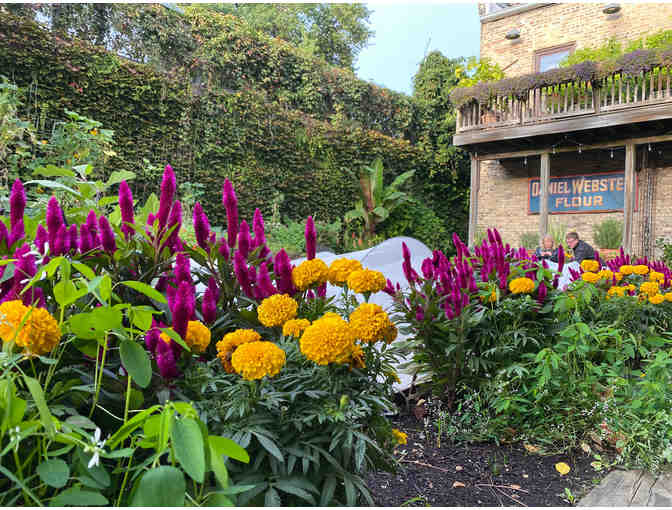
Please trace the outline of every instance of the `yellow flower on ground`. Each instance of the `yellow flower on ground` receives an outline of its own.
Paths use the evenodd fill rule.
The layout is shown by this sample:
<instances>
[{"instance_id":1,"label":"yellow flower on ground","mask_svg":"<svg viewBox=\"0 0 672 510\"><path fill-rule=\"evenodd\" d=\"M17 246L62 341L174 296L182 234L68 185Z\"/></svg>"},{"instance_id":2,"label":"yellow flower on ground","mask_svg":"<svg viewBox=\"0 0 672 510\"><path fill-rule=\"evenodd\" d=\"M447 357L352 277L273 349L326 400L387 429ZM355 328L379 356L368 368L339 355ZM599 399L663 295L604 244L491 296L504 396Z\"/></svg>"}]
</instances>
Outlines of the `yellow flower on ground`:
<instances>
[{"instance_id":1,"label":"yellow flower on ground","mask_svg":"<svg viewBox=\"0 0 672 510\"><path fill-rule=\"evenodd\" d=\"M630 265L624 265L620 267L619 272L623 274L624 275L629 275L634 273L634 266Z\"/></svg>"},{"instance_id":2,"label":"yellow flower on ground","mask_svg":"<svg viewBox=\"0 0 672 510\"><path fill-rule=\"evenodd\" d=\"M570 466L564 462L560 462L555 464L555 468L561 475L565 475L570 472Z\"/></svg>"},{"instance_id":3,"label":"yellow flower on ground","mask_svg":"<svg viewBox=\"0 0 672 510\"><path fill-rule=\"evenodd\" d=\"M308 319L291 319L286 322L283 326L282 334L285 336L292 336L296 338L300 337L302 333L311 323Z\"/></svg>"},{"instance_id":4,"label":"yellow flower on ground","mask_svg":"<svg viewBox=\"0 0 672 510\"><path fill-rule=\"evenodd\" d=\"M334 260L329 267L328 274L328 281L332 284L341 287L345 285L348 277L353 271L361 270L363 269L361 261L344 258Z\"/></svg>"},{"instance_id":5,"label":"yellow flower on ground","mask_svg":"<svg viewBox=\"0 0 672 510\"><path fill-rule=\"evenodd\" d=\"M614 274L611 270L605 269L601 270L597 273L597 274L600 279L605 279L609 281L613 279Z\"/></svg>"},{"instance_id":6,"label":"yellow flower on ground","mask_svg":"<svg viewBox=\"0 0 672 510\"><path fill-rule=\"evenodd\" d=\"M664 298L668 301L672 302L672 292L668 292L664 294Z\"/></svg>"},{"instance_id":7,"label":"yellow flower on ground","mask_svg":"<svg viewBox=\"0 0 672 510\"><path fill-rule=\"evenodd\" d=\"M364 342L373 343L383 339L387 344L395 339L397 334L396 328L380 305L369 303L362 303L359 307L352 312L349 318L350 325L355 337Z\"/></svg>"},{"instance_id":8,"label":"yellow flower on ground","mask_svg":"<svg viewBox=\"0 0 672 510\"><path fill-rule=\"evenodd\" d=\"M352 351L355 337L349 323L338 316L325 316L317 320L304 331L300 339L300 349L304 356L309 359L320 365L325 365L334 362L338 362L349 356Z\"/></svg>"},{"instance_id":9,"label":"yellow flower on ground","mask_svg":"<svg viewBox=\"0 0 672 510\"><path fill-rule=\"evenodd\" d=\"M386 280L382 272L366 269L361 270L354 271L347 277L347 286L355 292L364 294L365 293L373 293L378 292L384 289L386 285Z\"/></svg>"},{"instance_id":10,"label":"yellow flower on ground","mask_svg":"<svg viewBox=\"0 0 672 510\"><path fill-rule=\"evenodd\" d=\"M633 269L634 273L640 275L644 275L648 273L649 271L649 267L645 265L635 265Z\"/></svg>"},{"instance_id":11,"label":"yellow flower on ground","mask_svg":"<svg viewBox=\"0 0 672 510\"><path fill-rule=\"evenodd\" d=\"M321 259L313 259L311 260L306 260L292 270L292 279L295 286L301 291L326 283L328 274L328 267Z\"/></svg>"},{"instance_id":12,"label":"yellow flower on ground","mask_svg":"<svg viewBox=\"0 0 672 510\"><path fill-rule=\"evenodd\" d=\"M653 296L659 293L659 286L657 282L643 282L640 286L640 292L641 292L649 296Z\"/></svg>"},{"instance_id":13,"label":"yellow flower on ground","mask_svg":"<svg viewBox=\"0 0 672 510\"><path fill-rule=\"evenodd\" d=\"M652 270L649 274L649 279L650 281L654 281L660 283L664 282L665 277L663 273L657 272Z\"/></svg>"},{"instance_id":14,"label":"yellow flower on ground","mask_svg":"<svg viewBox=\"0 0 672 510\"><path fill-rule=\"evenodd\" d=\"M584 270L582 271L591 272L597 272L600 268L599 262L595 260L584 260L580 263L580 267Z\"/></svg>"},{"instance_id":15,"label":"yellow flower on ground","mask_svg":"<svg viewBox=\"0 0 672 510\"><path fill-rule=\"evenodd\" d=\"M399 445L403 445L407 444L407 434L395 428L396 429L392 429L392 433L394 437Z\"/></svg>"},{"instance_id":16,"label":"yellow flower on ground","mask_svg":"<svg viewBox=\"0 0 672 510\"><path fill-rule=\"evenodd\" d=\"M234 369L231 363L232 355L239 346L247 343L256 342L261 340L261 336L256 331L249 329L239 329L235 331L227 334L216 345L218 353L217 355L220 359L224 368L227 373L234 373Z\"/></svg>"},{"instance_id":17,"label":"yellow flower on ground","mask_svg":"<svg viewBox=\"0 0 672 510\"><path fill-rule=\"evenodd\" d=\"M656 305L663 303L665 301L665 297L661 294L656 294L654 295L649 297L649 302Z\"/></svg>"},{"instance_id":18,"label":"yellow flower on ground","mask_svg":"<svg viewBox=\"0 0 672 510\"><path fill-rule=\"evenodd\" d=\"M186 334L185 342L190 348L192 352L199 353L204 352L210 344L211 340L211 332L204 324L199 321L189 321Z\"/></svg>"},{"instance_id":19,"label":"yellow flower on ground","mask_svg":"<svg viewBox=\"0 0 672 510\"><path fill-rule=\"evenodd\" d=\"M619 272L614 273L614 275L616 282L620 282L621 281L623 277L623 273Z\"/></svg>"},{"instance_id":20,"label":"yellow flower on ground","mask_svg":"<svg viewBox=\"0 0 672 510\"><path fill-rule=\"evenodd\" d=\"M600 279L600 277L597 273L589 272L583 272L581 276L582 280L588 283L592 283L593 284L597 283Z\"/></svg>"},{"instance_id":21,"label":"yellow flower on ground","mask_svg":"<svg viewBox=\"0 0 672 510\"><path fill-rule=\"evenodd\" d=\"M32 355L42 355L52 351L61 340L61 332L57 321L45 308L27 307L19 300L12 300L0 304L0 336L5 343L15 340L16 345L23 348L26 353Z\"/></svg>"},{"instance_id":22,"label":"yellow flower on ground","mask_svg":"<svg viewBox=\"0 0 672 510\"><path fill-rule=\"evenodd\" d=\"M247 380L253 380L260 379L266 376L272 377L278 374L286 362L286 355L284 351L272 342L262 341L257 341L243 344L234 351L231 357L231 363L235 371Z\"/></svg>"},{"instance_id":23,"label":"yellow flower on ground","mask_svg":"<svg viewBox=\"0 0 672 510\"><path fill-rule=\"evenodd\" d=\"M263 300L257 310L259 320L264 326L271 327L280 326L289 320L295 318L298 308L298 303L287 294L275 294Z\"/></svg>"},{"instance_id":24,"label":"yellow flower on ground","mask_svg":"<svg viewBox=\"0 0 672 510\"><path fill-rule=\"evenodd\" d=\"M524 277L513 279L509 284L509 289L513 294L530 293L534 291L534 281L529 278Z\"/></svg>"}]
</instances>

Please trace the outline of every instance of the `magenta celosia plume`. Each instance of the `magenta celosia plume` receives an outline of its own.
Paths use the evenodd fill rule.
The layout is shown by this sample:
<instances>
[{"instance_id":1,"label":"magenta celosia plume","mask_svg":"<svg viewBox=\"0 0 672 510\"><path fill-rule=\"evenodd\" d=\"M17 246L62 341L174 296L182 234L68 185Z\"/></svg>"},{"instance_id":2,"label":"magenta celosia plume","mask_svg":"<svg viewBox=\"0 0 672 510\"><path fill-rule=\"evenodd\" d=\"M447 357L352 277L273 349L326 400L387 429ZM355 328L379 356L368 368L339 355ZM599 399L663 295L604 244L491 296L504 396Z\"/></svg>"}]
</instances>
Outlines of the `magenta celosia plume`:
<instances>
[{"instance_id":1,"label":"magenta celosia plume","mask_svg":"<svg viewBox=\"0 0 672 510\"><path fill-rule=\"evenodd\" d=\"M238 250L234 254L233 267L234 265L234 272L243 292L250 298L254 298L254 295L249 277L249 273L246 261Z\"/></svg>"},{"instance_id":2,"label":"magenta celosia plume","mask_svg":"<svg viewBox=\"0 0 672 510\"><path fill-rule=\"evenodd\" d=\"M187 282L192 282L190 268L190 259L186 254L181 252L177 254L175 262L174 269L175 282L178 284L184 281Z\"/></svg>"},{"instance_id":3,"label":"magenta celosia plume","mask_svg":"<svg viewBox=\"0 0 672 510\"><path fill-rule=\"evenodd\" d=\"M117 249L116 245L115 236L114 232L105 216L101 216L98 220L99 225L100 229L101 240L104 251L110 254L114 253Z\"/></svg>"},{"instance_id":4,"label":"magenta celosia plume","mask_svg":"<svg viewBox=\"0 0 672 510\"><path fill-rule=\"evenodd\" d=\"M292 277L292 271L291 262L286 252L283 247L276 255L274 261L274 272L277 289L280 293L287 294L291 296L295 294L296 290L293 284Z\"/></svg>"},{"instance_id":5,"label":"magenta celosia plume","mask_svg":"<svg viewBox=\"0 0 672 510\"><path fill-rule=\"evenodd\" d=\"M23 220L26 203L26 194L22 183L20 179L16 179L12 187L10 197L10 228L13 228L19 221Z\"/></svg>"},{"instance_id":6,"label":"magenta celosia plume","mask_svg":"<svg viewBox=\"0 0 672 510\"><path fill-rule=\"evenodd\" d=\"M160 194L159 209L157 216L159 220L159 229L161 230L166 224L171 210L176 189L176 179L172 168L170 165L166 165L162 179Z\"/></svg>"},{"instance_id":7,"label":"magenta celosia plume","mask_svg":"<svg viewBox=\"0 0 672 510\"><path fill-rule=\"evenodd\" d=\"M218 242L218 251L221 256L226 260L229 260L230 256L229 248L226 239L222 237Z\"/></svg>"},{"instance_id":8,"label":"magenta celosia plume","mask_svg":"<svg viewBox=\"0 0 672 510\"><path fill-rule=\"evenodd\" d=\"M68 229L67 233L69 241L69 251L76 251L78 247L78 230L77 225L72 224ZM45 233L46 235L46 230Z\"/></svg>"},{"instance_id":9,"label":"magenta celosia plume","mask_svg":"<svg viewBox=\"0 0 672 510\"><path fill-rule=\"evenodd\" d=\"M227 219L227 235L228 245L230 248L234 248L237 238L239 225L238 214L238 207L237 198L232 184L227 177L223 185L222 200L225 208Z\"/></svg>"},{"instance_id":10,"label":"magenta celosia plume","mask_svg":"<svg viewBox=\"0 0 672 510\"><path fill-rule=\"evenodd\" d=\"M316 242L317 234L315 228L314 222L312 216L308 216L306 223L305 231L306 253L308 260L314 259L316 255Z\"/></svg>"},{"instance_id":11,"label":"magenta celosia plume","mask_svg":"<svg viewBox=\"0 0 672 510\"><path fill-rule=\"evenodd\" d=\"M247 259L250 251L251 242L249 226L244 219L240 224L240 229L238 235L238 250L243 258Z\"/></svg>"},{"instance_id":12,"label":"magenta celosia plume","mask_svg":"<svg viewBox=\"0 0 672 510\"><path fill-rule=\"evenodd\" d=\"M173 305L171 311L173 318L173 328L182 338L186 337L188 322L194 314L195 303L194 300L194 291L192 283L185 281L181 281L178 286L173 301Z\"/></svg>"},{"instance_id":13,"label":"magenta celosia plume","mask_svg":"<svg viewBox=\"0 0 672 510\"><path fill-rule=\"evenodd\" d=\"M193 209L193 223L196 239L199 246L204 250L209 251L208 241L211 233L209 221L200 203L196 202Z\"/></svg>"},{"instance_id":14,"label":"magenta celosia plume","mask_svg":"<svg viewBox=\"0 0 672 510\"><path fill-rule=\"evenodd\" d=\"M162 340L158 340L156 343L156 349L155 353L156 361L160 374L165 379L172 379L179 376L179 372L177 367L176 358L174 351L170 344L168 344ZM171 344L176 343L171 340Z\"/></svg>"},{"instance_id":15,"label":"magenta celosia plume","mask_svg":"<svg viewBox=\"0 0 672 510\"><path fill-rule=\"evenodd\" d=\"M125 180L120 183L119 188L118 198L121 214L122 222L121 229L127 240L134 234L134 229L126 223L134 224L134 209L132 191Z\"/></svg>"},{"instance_id":16,"label":"magenta celosia plume","mask_svg":"<svg viewBox=\"0 0 672 510\"><path fill-rule=\"evenodd\" d=\"M42 224L38 224L37 228L34 242L38 252L42 255L44 255L46 250L45 246L48 241L48 235L46 230ZM0 223L0 229L2 226L0 221Z\"/></svg>"},{"instance_id":17,"label":"magenta celosia plume","mask_svg":"<svg viewBox=\"0 0 672 510\"><path fill-rule=\"evenodd\" d=\"M206 324L212 324L216 319L217 302L219 295L219 291L215 279L211 277L208 282L208 286L204 292L201 307L203 319Z\"/></svg>"},{"instance_id":18,"label":"magenta celosia plume","mask_svg":"<svg viewBox=\"0 0 672 510\"><path fill-rule=\"evenodd\" d=\"M279 291L272 285L266 261L260 265L259 270L257 277L256 285L263 293L265 298L275 294Z\"/></svg>"},{"instance_id":19,"label":"magenta celosia plume","mask_svg":"<svg viewBox=\"0 0 672 510\"><path fill-rule=\"evenodd\" d=\"M165 245L171 249L176 250L178 249L177 243L181 226L182 218L181 202L176 200L172 205L168 219L167 226L167 231L174 227L174 228L165 243Z\"/></svg>"}]
</instances>

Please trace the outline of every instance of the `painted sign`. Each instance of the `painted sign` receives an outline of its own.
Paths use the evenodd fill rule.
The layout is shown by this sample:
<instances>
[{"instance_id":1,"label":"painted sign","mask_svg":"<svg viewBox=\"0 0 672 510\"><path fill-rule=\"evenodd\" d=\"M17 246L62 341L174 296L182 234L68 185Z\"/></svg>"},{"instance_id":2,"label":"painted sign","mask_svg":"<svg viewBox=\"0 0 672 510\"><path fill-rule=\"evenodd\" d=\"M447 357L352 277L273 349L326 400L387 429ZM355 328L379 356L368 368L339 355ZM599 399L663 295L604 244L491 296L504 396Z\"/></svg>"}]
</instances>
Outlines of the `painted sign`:
<instances>
[{"instance_id":1,"label":"painted sign","mask_svg":"<svg viewBox=\"0 0 672 510\"><path fill-rule=\"evenodd\" d=\"M623 211L624 207L625 176L623 171L617 172L575 175L550 178L549 187L549 213L553 214L591 212L604 212ZM529 178L528 193L528 214L538 214L540 207L540 177Z\"/></svg>"}]
</instances>

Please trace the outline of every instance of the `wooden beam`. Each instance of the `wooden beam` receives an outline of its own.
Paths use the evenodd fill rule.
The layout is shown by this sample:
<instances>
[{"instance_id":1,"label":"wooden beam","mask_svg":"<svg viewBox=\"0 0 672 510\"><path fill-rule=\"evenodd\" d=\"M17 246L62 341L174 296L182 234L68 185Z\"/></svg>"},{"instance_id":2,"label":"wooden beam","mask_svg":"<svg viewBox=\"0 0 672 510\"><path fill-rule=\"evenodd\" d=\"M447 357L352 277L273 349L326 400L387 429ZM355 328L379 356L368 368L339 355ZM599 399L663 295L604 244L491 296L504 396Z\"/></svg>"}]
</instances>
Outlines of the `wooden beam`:
<instances>
[{"instance_id":1,"label":"wooden beam","mask_svg":"<svg viewBox=\"0 0 672 510\"><path fill-rule=\"evenodd\" d=\"M470 195L469 220L468 233L468 246L470 247L474 246L478 221L478 196L480 185L480 162L475 155L471 155L471 172Z\"/></svg>"},{"instance_id":2,"label":"wooden beam","mask_svg":"<svg viewBox=\"0 0 672 510\"><path fill-rule=\"evenodd\" d=\"M630 107L625 109L606 112L574 115L562 120L539 121L528 125L468 130L461 133L456 133L453 137L453 145L462 146L497 141L553 134L560 134L568 132L602 128L621 125L667 119L672 118L672 104L668 101L660 104Z\"/></svg>"},{"instance_id":3,"label":"wooden beam","mask_svg":"<svg viewBox=\"0 0 672 510\"><path fill-rule=\"evenodd\" d=\"M540 241L542 241L544 236L548 233L549 195L548 197L550 178L550 154L548 152L541 154L540 175L540 223L539 225Z\"/></svg>"},{"instance_id":4,"label":"wooden beam","mask_svg":"<svg viewBox=\"0 0 672 510\"><path fill-rule=\"evenodd\" d=\"M632 255L632 232L635 197L635 173L636 145L631 142L625 145L625 185L624 208L624 214L623 235L622 244L625 252Z\"/></svg>"},{"instance_id":5,"label":"wooden beam","mask_svg":"<svg viewBox=\"0 0 672 510\"><path fill-rule=\"evenodd\" d=\"M549 151L557 153L574 152L578 152L578 146L573 146L569 147L557 147L554 149L550 147L546 147L533 150L486 154L477 155L477 159L482 161L486 160L505 159L537 156ZM639 138L632 138L616 140L597 144L587 145L581 145L582 151L586 151L598 149L605 149L615 147L625 146L629 143L633 143L636 145L651 143L656 143L672 141L672 134L654 136Z\"/></svg>"}]
</instances>

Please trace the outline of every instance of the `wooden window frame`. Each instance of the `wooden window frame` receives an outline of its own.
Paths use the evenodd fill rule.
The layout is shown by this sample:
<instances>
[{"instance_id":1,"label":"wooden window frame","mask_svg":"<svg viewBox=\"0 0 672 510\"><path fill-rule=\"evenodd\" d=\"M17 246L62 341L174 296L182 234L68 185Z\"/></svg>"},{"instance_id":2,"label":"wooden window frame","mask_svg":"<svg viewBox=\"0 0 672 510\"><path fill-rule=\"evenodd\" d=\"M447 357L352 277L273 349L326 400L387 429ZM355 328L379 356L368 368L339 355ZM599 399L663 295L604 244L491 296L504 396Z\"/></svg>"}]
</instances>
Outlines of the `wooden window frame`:
<instances>
[{"instance_id":1,"label":"wooden window frame","mask_svg":"<svg viewBox=\"0 0 672 510\"><path fill-rule=\"evenodd\" d=\"M576 42L575 42L566 43L559 45L554 46L541 49L534 52L534 66L535 72L540 72L540 63L541 57L552 54L557 53L564 50L569 50L570 56L576 48Z\"/></svg>"}]
</instances>

